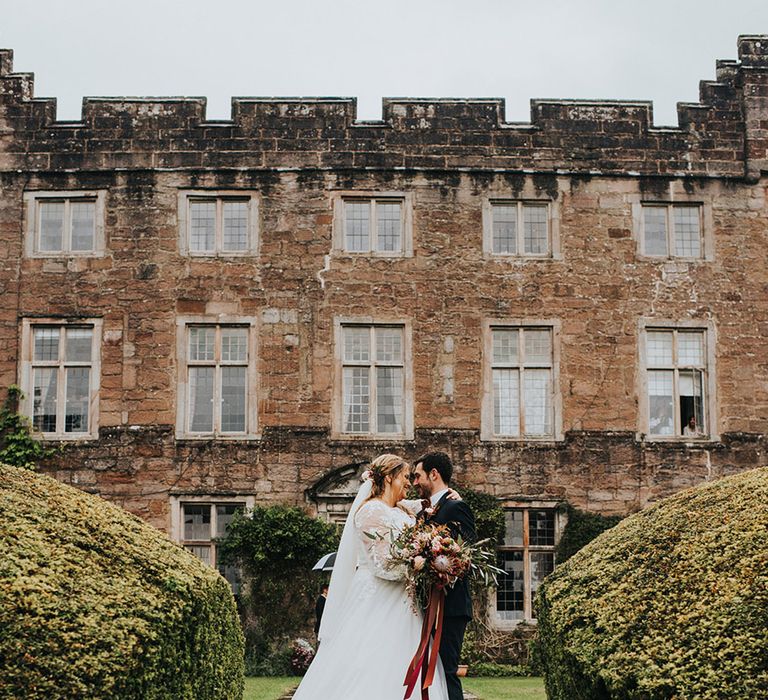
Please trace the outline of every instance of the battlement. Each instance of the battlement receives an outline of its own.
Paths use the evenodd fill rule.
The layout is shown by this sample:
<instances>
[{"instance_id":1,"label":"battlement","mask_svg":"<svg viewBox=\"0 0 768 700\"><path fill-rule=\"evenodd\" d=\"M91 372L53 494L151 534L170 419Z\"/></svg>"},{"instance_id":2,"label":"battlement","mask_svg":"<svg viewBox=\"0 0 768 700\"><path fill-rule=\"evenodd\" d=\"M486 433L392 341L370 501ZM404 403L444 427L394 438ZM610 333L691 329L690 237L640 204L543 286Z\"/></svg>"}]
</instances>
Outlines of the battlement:
<instances>
[{"instance_id":1,"label":"battlement","mask_svg":"<svg viewBox=\"0 0 768 700\"><path fill-rule=\"evenodd\" d=\"M699 103L679 103L677 126L655 127L652 102L640 101L532 99L530 123L506 122L504 99L489 98L446 99L384 98L381 121L357 121L356 99L339 97L233 97L230 120L207 121L205 97L85 97L80 121L56 121L56 99L34 97L34 75L13 72L13 51L0 51L0 167L26 167L47 163L50 168L70 167L274 167L531 168L551 170L625 171L732 176L750 172L753 177L765 168L768 156L763 149L768 87L768 36L743 36L738 39L738 60L718 60L715 80L701 80ZM34 163L24 156L30 152L49 154L48 160L38 155Z\"/></svg>"}]
</instances>

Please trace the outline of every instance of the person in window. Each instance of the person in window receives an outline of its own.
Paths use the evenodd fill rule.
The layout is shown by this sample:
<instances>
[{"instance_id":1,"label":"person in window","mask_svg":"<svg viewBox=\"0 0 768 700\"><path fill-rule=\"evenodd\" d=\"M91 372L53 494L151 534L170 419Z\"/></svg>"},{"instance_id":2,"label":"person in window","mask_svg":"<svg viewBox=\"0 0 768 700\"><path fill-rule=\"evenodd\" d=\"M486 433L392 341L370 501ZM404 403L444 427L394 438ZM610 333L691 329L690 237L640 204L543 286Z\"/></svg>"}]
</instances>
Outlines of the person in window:
<instances>
[{"instance_id":1,"label":"person in window","mask_svg":"<svg viewBox=\"0 0 768 700\"><path fill-rule=\"evenodd\" d=\"M699 437L701 433L696 423L695 416L692 415L683 430L683 435L687 437Z\"/></svg>"}]
</instances>

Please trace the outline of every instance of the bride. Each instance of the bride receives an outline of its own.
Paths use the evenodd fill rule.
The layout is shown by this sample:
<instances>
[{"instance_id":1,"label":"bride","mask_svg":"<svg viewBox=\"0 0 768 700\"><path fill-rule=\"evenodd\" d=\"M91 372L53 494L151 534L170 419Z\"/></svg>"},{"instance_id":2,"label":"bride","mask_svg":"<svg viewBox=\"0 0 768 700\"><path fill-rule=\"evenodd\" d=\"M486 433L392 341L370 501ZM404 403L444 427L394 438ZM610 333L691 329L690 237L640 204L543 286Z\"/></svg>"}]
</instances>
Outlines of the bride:
<instances>
[{"instance_id":1,"label":"bride","mask_svg":"<svg viewBox=\"0 0 768 700\"><path fill-rule=\"evenodd\" d=\"M402 700L405 690L403 683L408 665L419 644L422 624L421 615L413 612L404 584L404 573L388 566L390 534L414 523L416 513L421 507L420 501L404 501L410 469L407 463L396 455L384 454L372 462L368 476L361 486L350 511L342 535L319 633L320 645L316 656L294 696L295 700ZM447 700L448 696L442 665L438 660L437 671L429 691L429 700ZM415 700L421 697L420 682L409 697ZM364 533L382 535L374 539Z\"/></svg>"}]
</instances>

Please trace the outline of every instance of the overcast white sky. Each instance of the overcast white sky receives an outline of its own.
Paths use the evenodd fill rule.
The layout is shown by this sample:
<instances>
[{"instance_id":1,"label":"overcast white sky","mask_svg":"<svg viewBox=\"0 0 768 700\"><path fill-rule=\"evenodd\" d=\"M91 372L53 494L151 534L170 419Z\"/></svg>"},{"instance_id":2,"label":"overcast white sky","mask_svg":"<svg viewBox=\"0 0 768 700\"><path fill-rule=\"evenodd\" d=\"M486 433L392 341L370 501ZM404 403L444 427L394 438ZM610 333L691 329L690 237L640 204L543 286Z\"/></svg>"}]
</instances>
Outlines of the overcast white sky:
<instances>
[{"instance_id":1,"label":"overcast white sky","mask_svg":"<svg viewBox=\"0 0 768 700\"><path fill-rule=\"evenodd\" d=\"M0 47L15 49L15 70L36 73L35 96L57 97L59 119L78 119L83 95L207 95L209 118L229 118L231 96L357 96L359 119L381 118L381 97L505 97L507 121L528 121L530 98L653 99L656 124L677 124L675 102L698 100L698 80L713 79L716 58L736 58L737 35L768 33L768 0L548 0L537 4L529 0L188 0L74 0L0 0Z\"/></svg>"}]
</instances>

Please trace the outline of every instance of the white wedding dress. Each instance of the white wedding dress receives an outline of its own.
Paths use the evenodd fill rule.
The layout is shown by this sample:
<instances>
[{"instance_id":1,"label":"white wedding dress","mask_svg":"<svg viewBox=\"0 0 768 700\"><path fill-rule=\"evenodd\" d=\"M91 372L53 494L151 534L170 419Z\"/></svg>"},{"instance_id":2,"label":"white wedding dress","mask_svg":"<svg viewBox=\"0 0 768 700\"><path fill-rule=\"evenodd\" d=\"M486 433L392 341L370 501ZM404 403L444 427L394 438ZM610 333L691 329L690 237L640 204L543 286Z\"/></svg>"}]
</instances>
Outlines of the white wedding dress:
<instances>
[{"instance_id":1,"label":"white wedding dress","mask_svg":"<svg viewBox=\"0 0 768 700\"><path fill-rule=\"evenodd\" d=\"M414 516L400 508L392 508L379 499L365 501L365 492L370 493L370 485L364 483L349 515L337 556L319 636L320 642L318 652L294 696L294 700L403 700L405 689L403 683L408 666L419 645L423 617L413 612L404 584L402 572L386 567L390 543L390 533L414 522ZM440 660L429 693L430 700L447 700L448 696L442 664ZM421 677L409 698L421 699ZM366 533L378 533L383 539L372 540ZM412 508L420 502L404 501Z\"/></svg>"}]
</instances>

